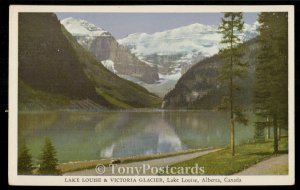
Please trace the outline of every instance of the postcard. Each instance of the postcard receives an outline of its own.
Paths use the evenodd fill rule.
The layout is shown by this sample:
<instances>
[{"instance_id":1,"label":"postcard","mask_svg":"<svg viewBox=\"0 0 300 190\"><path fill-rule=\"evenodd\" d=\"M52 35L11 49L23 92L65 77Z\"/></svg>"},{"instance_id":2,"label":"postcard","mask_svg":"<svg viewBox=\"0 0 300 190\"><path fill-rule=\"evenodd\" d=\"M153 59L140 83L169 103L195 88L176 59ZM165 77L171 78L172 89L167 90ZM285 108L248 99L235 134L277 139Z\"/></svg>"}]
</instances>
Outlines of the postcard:
<instances>
[{"instance_id":1,"label":"postcard","mask_svg":"<svg viewBox=\"0 0 300 190\"><path fill-rule=\"evenodd\" d=\"M9 160L9 185L113 186L142 185L202 186L217 185L223 186L246 185L291 185L295 184L294 85L294 6L215 6L154 5L143 6L65 6L11 5L9 20Z\"/></svg>"}]
</instances>

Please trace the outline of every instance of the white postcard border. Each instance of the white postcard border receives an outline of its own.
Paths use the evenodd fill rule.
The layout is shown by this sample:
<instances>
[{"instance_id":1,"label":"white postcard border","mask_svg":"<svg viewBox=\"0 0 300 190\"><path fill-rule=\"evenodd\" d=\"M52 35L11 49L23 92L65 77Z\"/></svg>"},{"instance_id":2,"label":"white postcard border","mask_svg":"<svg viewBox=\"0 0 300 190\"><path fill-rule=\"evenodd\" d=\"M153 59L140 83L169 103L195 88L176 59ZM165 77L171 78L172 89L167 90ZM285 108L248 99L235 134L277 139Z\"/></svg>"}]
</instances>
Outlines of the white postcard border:
<instances>
[{"instance_id":1,"label":"white postcard border","mask_svg":"<svg viewBox=\"0 0 300 190\"><path fill-rule=\"evenodd\" d=\"M9 101L9 129L8 133L9 139L9 161L8 165L9 185L37 185L50 186L57 185L80 186L100 186L148 185L174 185L178 186L183 185L185 186L190 185L254 185L293 185L295 182L295 138L294 130L295 126L295 106L294 63L294 34L294 6L290 5L264 5L254 6L224 5L220 6L214 5L203 6L187 5L174 5L170 6L165 5L133 6L57 6L29 5L11 5L9 11ZM289 111L289 139L288 143L289 147L289 175L255 176L210 176L208 177L219 179L222 181L227 177L234 178L239 177L243 181L238 183L236 182L217 183L213 182L209 183L169 183L165 180L172 176L160 176L166 183L132 182L121 182L115 183L109 181L113 176L94 176L94 178L101 178L102 181L106 178L108 182L91 182L87 183L81 182L65 182L66 176L23 176L17 175L17 150L18 102L18 12L85 12L140 13L157 13L161 12L170 13L197 13L220 12L288 12L289 42L289 49L288 53L289 59L289 78L288 83ZM132 178L148 180L154 176L137 176L133 177L125 176L118 176L118 178ZM203 178L208 176L176 176L176 178L181 179ZM87 176L78 176L82 181L82 178L87 178Z\"/></svg>"}]
</instances>

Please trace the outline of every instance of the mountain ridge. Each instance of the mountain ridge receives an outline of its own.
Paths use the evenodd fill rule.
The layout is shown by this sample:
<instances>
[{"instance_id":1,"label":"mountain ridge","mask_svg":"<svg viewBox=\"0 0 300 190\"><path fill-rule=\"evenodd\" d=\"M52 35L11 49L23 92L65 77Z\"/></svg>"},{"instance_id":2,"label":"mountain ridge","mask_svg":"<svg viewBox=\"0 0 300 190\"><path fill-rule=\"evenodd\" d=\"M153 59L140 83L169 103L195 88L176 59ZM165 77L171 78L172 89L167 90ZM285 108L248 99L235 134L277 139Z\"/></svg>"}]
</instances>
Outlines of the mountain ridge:
<instances>
[{"instance_id":1,"label":"mountain ridge","mask_svg":"<svg viewBox=\"0 0 300 190\"><path fill-rule=\"evenodd\" d=\"M118 42L127 48L140 59L153 65L157 65L158 71L160 76L165 76L159 81L163 81L156 86L146 87L150 90L154 92L161 90L164 92L159 95L165 95L170 89L174 88L176 81L193 65L206 58L218 53L220 46L221 35L218 31L218 26L214 25L206 25L198 23L194 23L194 24L149 34L147 33L137 33L129 35L124 38L118 39ZM254 38L257 34L258 21L253 24L245 24L245 33L239 37L244 41ZM164 85L164 89L160 87ZM175 75L178 78L174 78Z\"/></svg>"},{"instance_id":2,"label":"mountain ridge","mask_svg":"<svg viewBox=\"0 0 300 190\"><path fill-rule=\"evenodd\" d=\"M117 41L109 32L86 21L81 19L65 18L61 22L70 33L76 38L77 42L94 54L99 61L104 62L103 65L119 76L127 75L138 79L149 84L154 83L159 79L157 71L157 68L142 61L137 58L126 48L120 45Z\"/></svg>"},{"instance_id":3,"label":"mountain ridge","mask_svg":"<svg viewBox=\"0 0 300 190\"><path fill-rule=\"evenodd\" d=\"M195 23L188 25L158 32L152 33L136 33L130 34L124 38L118 39L119 43L127 47L134 53L138 55L147 55L155 53L161 53L166 54L171 53L171 54L184 51L200 50L200 46L205 46L205 43L199 43L195 44L192 40L190 44L183 44L187 46L183 46L182 47L182 42L179 42L182 50L179 48L174 48L174 44L176 45L177 42L167 41L172 44L173 51L170 51L170 46L155 46L158 48L142 49L145 43L148 46L154 46L153 43L157 43L157 41L164 43L164 39L170 40L171 39L179 39L190 38L194 40L204 40L201 42L209 42L208 46L213 44L209 44L213 42L216 47L212 52L202 50L208 56L212 56L218 52L219 41L221 40L221 34L218 33L218 25L206 25L199 23ZM241 36L244 42L256 36L257 32L258 22L251 24L245 24L244 28L245 32ZM210 39L206 36L201 38L201 35L210 35ZM195 47L186 48L191 45ZM198 36L198 38L194 38L194 36Z\"/></svg>"},{"instance_id":4,"label":"mountain ridge","mask_svg":"<svg viewBox=\"0 0 300 190\"><path fill-rule=\"evenodd\" d=\"M162 108L169 109L175 109L179 108L184 109L212 109L214 110L223 109L224 105L224 97L226 93L226 88L220 85L217 79L218 73L218 69L222 62L218 53L193 65L177 82L174 88L169 92L165 96L162 104ZM241 106L248 109L251 104L251 100L253 97L253 89L254 71L255 63L257 59L257 53L259 50L256 37L242 44L244 49L245 53L241 61L252 60L247 63L249 66L249 73L245 79L237 81L235 82L242 85L244 90L236 96L236 102Z\"/></svg>"},{"instance_id":5,"label":"mountain ridge","mask_svg":"<svg viewBox=\"0 0 300 190\"><path fill-rule=\"evenodd\" d=\"M73 37L61 24L54 13L19 13L19 75L20 85L25 84L34 90L42 91L43 97L50 98L57 95L66 97L70 100L82 100L89 99L106 108L114 108L155 107L160 104L160 99L154 95L150 93L144 88L132 82L123 79L112 73L107 69L89 52L79 45ZM29 89L30 94L35 95L31 98L39 103L39 93L33 93ZM28 94L20 92L19 99L25 101ZM24 89L19 86L20 90Z\"/></svg>"}]
</instances>

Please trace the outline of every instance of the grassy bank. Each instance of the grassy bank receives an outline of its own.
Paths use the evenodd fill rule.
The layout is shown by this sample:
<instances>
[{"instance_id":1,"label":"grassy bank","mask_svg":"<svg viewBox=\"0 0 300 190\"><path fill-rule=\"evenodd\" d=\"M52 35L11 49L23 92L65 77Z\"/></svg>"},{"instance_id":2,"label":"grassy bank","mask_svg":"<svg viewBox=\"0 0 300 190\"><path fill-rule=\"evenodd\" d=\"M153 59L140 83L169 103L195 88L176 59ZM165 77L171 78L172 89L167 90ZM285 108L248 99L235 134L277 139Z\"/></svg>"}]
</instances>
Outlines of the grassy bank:
<instances>
[{"instance_id":1,"label":"grassy bank","mask_svg":"<svg viewBox=\"0 0 300 190\"><path fill-rule=\"evenodd\" d=\"M172 167L190 167L195 166L196 162L200 166L204 166L205 170L205 175L230 175L241 171L257 163L273 156L273 142L271 141L261 143L257 143L245 144L236 146L236 156L232 157L231 154L230 148L228 148L218 151L199 157L195 158L191 160L178 163L171 166ZM279 143L279 153L287 153L287 138L282 138Z\"/></svg>"},{"instance_id":2,"label":"grassy bank","mask_svg":"<svg viewBox=\"0 0 300 190\"><path fill-rule=\"evenodd\" d=\"M180 155L203 151L213 149L211 148L208 148L204 149L193 149L181 151L167 153L163 153L148 155L133 156L131 157L119 158L103 159L99 160L81 161L75 162L63 163L58 165L58 169L63 173L74 171L77 171L87 169L91 169L95 168L98 164L104 164L102 165L107 166L112 163L111 162L112 160L116 160L116 159L120 160L121 164L134 162L150 160L155 159L163 158Z\"/></svg>"}]
</instances>

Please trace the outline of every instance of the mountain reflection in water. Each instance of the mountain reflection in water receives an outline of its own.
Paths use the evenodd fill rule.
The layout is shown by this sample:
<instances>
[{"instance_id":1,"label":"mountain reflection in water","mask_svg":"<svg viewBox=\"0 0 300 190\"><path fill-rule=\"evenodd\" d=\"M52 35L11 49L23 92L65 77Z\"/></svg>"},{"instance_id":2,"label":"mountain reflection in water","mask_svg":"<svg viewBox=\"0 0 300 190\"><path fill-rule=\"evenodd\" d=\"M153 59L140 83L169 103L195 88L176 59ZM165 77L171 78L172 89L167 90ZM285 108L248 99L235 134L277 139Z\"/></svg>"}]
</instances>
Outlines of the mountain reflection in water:
<instances>
[{"instance_id":1,"label":"mountain reflection in water","mask_svg":"<svg viewBox=\"0 0 300 190\"><path fill-rule=\"evenodd\" d=\"M69 112L29 113L19 113L19 143L26 141L31 150L34 160L38 160L45 137L50 137L57 151L59 161L64 162L82 160L88 160L115 157L119 157L150 154L175 151L196 148L202 148L224 146L229 143L229 126L228 113L223 112L205 111L167 111L163 112L109 112L91 113ZM249 126L236 126L236 144L240 143L247 142L253 138L254 131L251 116Z\"/></svg>"},{"instance_id":2,"label":"mountain reflection in water","mask_svg":"<svg viewBox=\"0 0 300 190\"><path fill-rule=\"evenodd\" d=\"M166 152L176 151L184 149L182 145L181 140L169 124L162 119L158 119L158 120L143 127L143 131L142 129L139 134L135 134L122 138L118 141L107 147L100 153L101 157L117 157L135 155L144 154L153 154L157 153ZM129 146L131 148L125 148Z\"/></svg>"}]
</instances>

